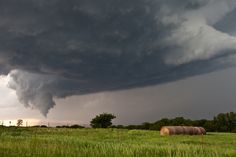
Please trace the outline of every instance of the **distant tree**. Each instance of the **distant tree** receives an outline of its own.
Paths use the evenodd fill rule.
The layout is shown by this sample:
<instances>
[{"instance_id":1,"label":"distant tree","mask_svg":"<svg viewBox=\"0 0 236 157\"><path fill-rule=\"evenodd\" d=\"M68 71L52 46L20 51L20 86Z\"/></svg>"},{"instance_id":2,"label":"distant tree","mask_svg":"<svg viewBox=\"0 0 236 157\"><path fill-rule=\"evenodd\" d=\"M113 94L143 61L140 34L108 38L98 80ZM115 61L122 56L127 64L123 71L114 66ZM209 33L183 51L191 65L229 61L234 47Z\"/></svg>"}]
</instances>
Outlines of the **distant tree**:
<instances>
[{"instance_id":1,"label":"distant tree","mask_svg":"<svg viewBox=\"0 0 236 157\"><path fill-rule=\"evenodd\" d=\"M218 114L215 118L214 116L214 121L217 131L226 132L232 132L236 127L236 113L232 112L228 113L222 113Z\"/></svg>"},{"instance_id":2,"label":"distant tree","mask_svg":"<svg viewBox=\"0 0 236 157\"><path fill-rule=\"evenodd\" d=\"M18 119L17 121L17 125L19 128L22 124L23 126L23 120L22 119Z\"/></svg>"},{"instance_id":3,"label":"distant tree","mask_svg":"<svg viewBox=\"0 0 236 157\"><path fill-rule=\"evenodd\" d=\"M121 129L125 128L124 127L123 125L117 125L116 128Z\"/></svg>"},{"instance_id":4,"label":"distant tree","mask_svg":"<svg viewBox=\"0 0 236 157\"><path fill-rule=\"evenodd\" d=\"M30 126L33 128L40 128L40 125L32 125L34 126Z\"/></svg>"},{"instance_id":5,"label":"distant tree","mask_svg":"<svg viewBox=\"0 0 236 157\"><path fill-rule=\"evenodd\" d=\"M202 125L206 130L208 132L212 132L216 131L216 127L213 120L207 120L205 124L203 125ZM200 124L199 126L201 126Z\"/></svg>"},{"instance_id":6,"label":"distant tree","mask_svg":"<svg viewBox=\"0 0 236 157\"><path fill-rule=\"evenodd\" d=\"M164 118L160 120L155 122L156 123L151 124L150 126L150 130L160 130L162 126L174 125L170 123L172 123L172 121L171 120L167 118Z\"/></svg>"},{"instance_id":7,"label":"distant tree","mask_svg":"<svg viewBox=\"0 0 236 157\"><path fill-rule=\"evenodd\" d=\"M150 129L151 123L147 122L146 122L142 123L142 125L140 126L140 130L141 129L147 130Z\"/></svg>"},{"instance_id":8,"label":"distant tree","mask_svg":"<svg viewBox=\"0 0 236 157\"><path fill-rule=\"evenodd\" d=\"M107 128L111 126L112 124L112 119L113 119L117 117L112 114L108 113L104 113L99 115L98 115L94 118L90 121L92 122L90 122L92 127L95 128Z\"/></svg>"},{"instance_id":9,"label":"distant tree","mask_svg":"<svg viewBox=\"0 0 236 157\"><path fill-rule=\"evenodd\" d=\"M138 129L139 125L129 125L125 127L128 129L132 129L130 130L137 129Z\"/></svg>"},{"instance_id":10,"label":"distant tree","mask_svg":"<svg viewBox=\"0 0 236 157\"><path fill-rule=\"evenodd\" d=\"M75 124L73 125L71 125L70 128L76 128L74 129L79 128L83 128L85 127Z\"/></svg>"}]
</instances>

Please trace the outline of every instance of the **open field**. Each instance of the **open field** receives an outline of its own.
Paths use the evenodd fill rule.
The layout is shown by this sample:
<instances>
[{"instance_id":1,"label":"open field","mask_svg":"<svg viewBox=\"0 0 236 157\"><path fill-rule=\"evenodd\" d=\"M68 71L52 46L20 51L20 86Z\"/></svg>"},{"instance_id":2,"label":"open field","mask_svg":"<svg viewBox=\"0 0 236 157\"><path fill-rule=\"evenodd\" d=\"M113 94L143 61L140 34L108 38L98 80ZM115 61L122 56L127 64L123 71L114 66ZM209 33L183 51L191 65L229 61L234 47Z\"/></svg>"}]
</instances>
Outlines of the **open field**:
<instances>
[{"instance_id":1,"label":"open field","mask_svg":"<svg viewBox=\"0 0 236 157\"><path fill-rule=\"evenodd\" d=\"M236 157L236 134L220 133L210 133L204 137L200 136L180 136L160 137L159 132L153 131L125 130L109 129L67 129L63 128L59 129L53 128L0 128L0 157L76 157L157 157L161 157L165 156L172 157Z\"/></svg>"}]
</instances>

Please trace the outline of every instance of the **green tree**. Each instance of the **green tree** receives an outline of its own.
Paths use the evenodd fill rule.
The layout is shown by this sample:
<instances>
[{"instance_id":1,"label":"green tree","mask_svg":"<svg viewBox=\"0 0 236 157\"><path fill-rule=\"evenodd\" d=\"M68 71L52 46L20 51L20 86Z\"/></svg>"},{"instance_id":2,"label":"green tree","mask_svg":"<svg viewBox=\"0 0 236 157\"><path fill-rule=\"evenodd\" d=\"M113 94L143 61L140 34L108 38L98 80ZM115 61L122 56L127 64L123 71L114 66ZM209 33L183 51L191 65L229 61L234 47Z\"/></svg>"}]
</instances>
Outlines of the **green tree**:
<instances>
[{"instance_id":1,"label":"green tree","mask_svg":"<svg viewBox=\"0 0 236 157\"><path fill-rule=\"evenodd\" d=\"M93 128L107 128L112 125L112 119L113 119L117 117L112 114L108 113L104 113L99 115L98 115L94 118L92 119L90 123Z\"/></svg>"},{"instance_id":2,"label":"green tree","mask_svg":"<svg viewBox=\"0 0 236 157\"><path fill-rule=\"evenodd\" d=\"M22 119L18 119L17 121L17 125L19 128L22 124L23 126L23 120Z\"/></svg>"},{"instance_id":3,"label":"green tree","mask_svg":"<svg viewBox=\"0 0 236 157\"><path fill-rule=\"evenodd\" d=\"M222 113L218 114L215 118L214 116L214 122L216 126L217 130L217 131L226 132L226 131L228 132L232 132L236 127L236 113L232 112L228 113Z\"/></svg>"}]
</instances>

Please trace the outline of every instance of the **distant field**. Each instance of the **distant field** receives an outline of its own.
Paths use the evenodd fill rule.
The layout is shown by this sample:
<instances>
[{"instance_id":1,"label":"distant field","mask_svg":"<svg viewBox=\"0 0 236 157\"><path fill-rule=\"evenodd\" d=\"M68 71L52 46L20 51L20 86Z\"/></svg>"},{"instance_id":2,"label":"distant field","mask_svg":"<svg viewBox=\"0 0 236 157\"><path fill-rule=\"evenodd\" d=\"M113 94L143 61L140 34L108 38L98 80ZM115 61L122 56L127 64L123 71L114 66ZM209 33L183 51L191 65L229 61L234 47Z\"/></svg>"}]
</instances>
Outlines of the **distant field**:
<instances>
[{"instance_id":1,"label":"distant field","mask_svg":"<svg viewBox=\"0 0 236 157\"><path fill-rule=\"evenodd\" d=\"M220 133L210 133L202 138L202 136L181 136L161 137L157 131L122 130L112 129L72 129L40 128L0 128L0 157L160 157L166 156L171 157L236 157L236 134Z\"/></svg>"}]
</instances>

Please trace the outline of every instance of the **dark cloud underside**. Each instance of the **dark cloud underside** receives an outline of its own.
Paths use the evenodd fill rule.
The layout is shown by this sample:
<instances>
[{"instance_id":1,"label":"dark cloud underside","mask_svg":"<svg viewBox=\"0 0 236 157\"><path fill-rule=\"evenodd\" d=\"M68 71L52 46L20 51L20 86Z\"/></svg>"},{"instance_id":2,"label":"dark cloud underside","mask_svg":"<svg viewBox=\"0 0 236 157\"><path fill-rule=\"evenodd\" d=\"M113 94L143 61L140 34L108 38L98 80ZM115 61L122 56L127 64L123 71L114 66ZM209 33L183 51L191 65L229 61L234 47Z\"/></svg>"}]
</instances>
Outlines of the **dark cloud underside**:
<instances>
[{"instance_id":1,"label":"dark cloud underside","mask_svg":"<svg viewBox=\"0 0 236 157\"><path fill-rule=\"evenodd\" d=\"M234 65L236 37L226 33L220 24L227 15L235 13L236 2L232 0L120 0L73 0L69 1L61 0L12 0L6 1L0 0L0 69L2 74L9 74L9 87L16 90L20 101L26 105L40 109L43 114L47 114L48 110L55 105L53 97L63 97L71 95L83 94L102 91L124 89L151 85L180 79L190 76L204 73Z\"/></svg>"}]
</instances>

